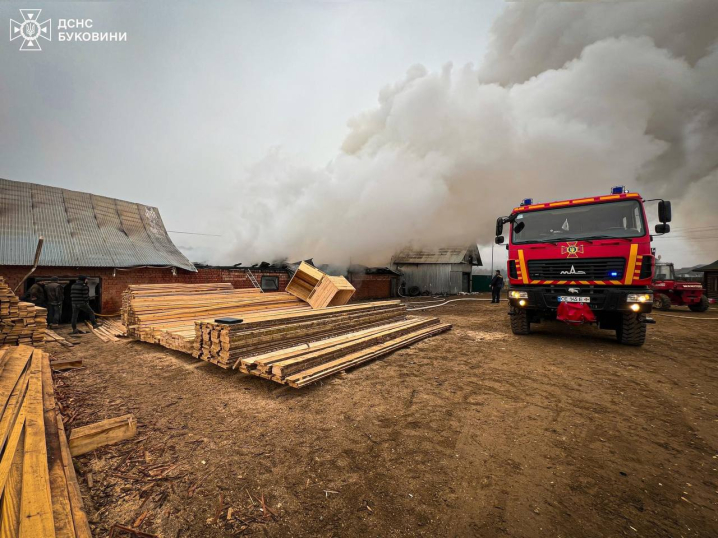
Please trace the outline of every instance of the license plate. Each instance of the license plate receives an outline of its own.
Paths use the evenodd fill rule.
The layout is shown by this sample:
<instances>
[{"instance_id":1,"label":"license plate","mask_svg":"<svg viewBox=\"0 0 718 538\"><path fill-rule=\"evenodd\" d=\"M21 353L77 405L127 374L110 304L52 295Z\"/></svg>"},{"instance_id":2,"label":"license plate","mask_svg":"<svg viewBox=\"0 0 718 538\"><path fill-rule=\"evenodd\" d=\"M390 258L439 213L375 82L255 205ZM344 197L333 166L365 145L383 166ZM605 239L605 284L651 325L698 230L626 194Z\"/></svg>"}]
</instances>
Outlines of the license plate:
<instances>
[{"instance_id":1,"label":"license plate","mask_svg":"<svg viewBox=\"0 0 718 538\"><path fill-rule=\"evenodd\" d=\"M582 303L589 303L590 301L590 297L580 296L559 296L558 299L559 302Z\"/></svg>"}]
</instances>

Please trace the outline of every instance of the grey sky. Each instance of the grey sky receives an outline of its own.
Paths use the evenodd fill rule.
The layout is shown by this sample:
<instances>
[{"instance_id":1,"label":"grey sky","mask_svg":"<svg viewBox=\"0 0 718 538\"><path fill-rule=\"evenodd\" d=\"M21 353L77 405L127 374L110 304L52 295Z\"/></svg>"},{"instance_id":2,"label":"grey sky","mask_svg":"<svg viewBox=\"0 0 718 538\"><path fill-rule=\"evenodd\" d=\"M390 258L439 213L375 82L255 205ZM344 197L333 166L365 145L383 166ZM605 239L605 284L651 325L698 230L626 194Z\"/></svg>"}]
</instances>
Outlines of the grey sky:
<instances>
[{"instance_id":1,"label":"grey sky","mask_svg":"<svg viewBox=\"0 0 718 538\"><path fill-rule=\"evenodd\" d=\"M420 63L433 70L450 60L459 65L480 60L486 48L489 26L502 7L502 1L475 2L135 2L1 3L0 18L5 28L10 18L19 19L19 7L42 8L41 20L51 17L55 34L59 18L92 18L94 31L127 31L127 43L59 43L56 38L38 53L19 53L19 42L0 41L0 176L96 193L159 206L168 229L215 232L206 221L218 204L243 194L229 191L243 168L259 160L275 145L311 165L322 166L333 157L347 132L347 119L376 103L379 88L401 77L412 64ZM198 238L174 236L179 245L198 244Z\"/></svg>"}]
</instances>

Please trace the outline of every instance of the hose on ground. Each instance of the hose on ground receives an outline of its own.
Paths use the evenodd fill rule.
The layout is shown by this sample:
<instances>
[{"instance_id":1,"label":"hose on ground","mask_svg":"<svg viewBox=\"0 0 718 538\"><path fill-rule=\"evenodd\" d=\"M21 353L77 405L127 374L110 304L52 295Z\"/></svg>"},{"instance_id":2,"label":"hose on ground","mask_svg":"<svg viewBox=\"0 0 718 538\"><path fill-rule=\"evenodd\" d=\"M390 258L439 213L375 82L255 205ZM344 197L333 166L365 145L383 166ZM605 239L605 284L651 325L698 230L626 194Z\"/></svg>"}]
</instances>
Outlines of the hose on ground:
<instances>
[{"instance_id":1,"label":"hose on ground","mask_svg":"<svg viewBox=\"0 0 718 538\"><path fill-rule=\"evenodd\" d=\"M689 316L683 316L679 315L667 314L656 312L652 312L652 315L658 315L662 316L694 320L718 320L718 318L708 318Z\"/></svg>"},{"instance_id":2,"label":"hose on ground","mask_svg":"<svg viewBox=\"0 0 718 538\"><path fill-rule=\"evenodd\" d=\"M460 298L456 299L448 300L440 304L430 306L407 309L407 312L409 312L418 310L422 310L440 307L445 305L449 303L460 301L491 301L487 298Z\"/></svg>"}]
</instances>

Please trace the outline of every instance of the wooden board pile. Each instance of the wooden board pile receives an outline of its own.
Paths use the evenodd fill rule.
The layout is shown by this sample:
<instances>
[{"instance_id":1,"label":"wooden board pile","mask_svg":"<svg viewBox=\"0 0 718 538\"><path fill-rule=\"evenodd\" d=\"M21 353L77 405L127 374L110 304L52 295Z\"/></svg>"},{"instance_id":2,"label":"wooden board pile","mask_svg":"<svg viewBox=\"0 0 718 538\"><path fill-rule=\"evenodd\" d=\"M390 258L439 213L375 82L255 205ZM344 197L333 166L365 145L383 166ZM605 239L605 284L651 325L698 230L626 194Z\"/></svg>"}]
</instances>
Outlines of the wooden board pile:
<instances>
[{"instance_id":1,"label":"wooden board pile","mask_svg":"<svg viewBox=\"0 0 718 538\"><path fill-rule=\"evenodd\" d=\"M95 329L89 321L85 321L85 324L89 330L95 334L98 338L104 342L115 342L119 341L119 337L123 337L127 336L127 329L118 320L110 318L102 318L97 321L98 327Z\"/></svg>"},{"instance_id":2,"label":"wooden board pile","mask_svg":"<svg viewBox=\"0 0 718 538\"><path fill-rule=\"evenodd\" d=\"M21 536L50 538L59 537L92 538L74 469L64 426L56 407L48 354L32 347L21 345L0 349L0 489L1 535L11 537Z\"/></svg>"},{"instance_id":3,"label":"wooden board pile","mask_svg":"<svg viewBox=\"0 0 718 538\"><path fill-rule=\"evenodd\" d=\"M194 356L226 368L230 367L298 388L450 329L451 325L443 324L436 318L407 317L406 306L397 301L384 301L288 313L245 316L241 323L232 324L213 321L196 322L196 331Z\"/></svg>"},{"instance_id":4,"label":"wooden board pile","mask_svg":"<svg viewBox=\"0 0 718 538\"><path fill-rule=\"evenodd\" d=\"M37 347L43 345L47 324L47 310L30 303L20 301L1 276L0 278L0 345L6 344L11 345L25 344Z\"/></svg>"},{"instance_id":5,"label":"wooden board pile","mask_svg":"<svg viewBox=\"0 0 718 538\"><path fill-rule=\"evenodd\" d=\"M286 288L287 292L263 293L256 289L238 290L225 286L195 288L191 285L132 286L124 293L122 318L130 335L141 340L188 353L224 368L233 368L294 387L302 387L318 380L450 329L450 325L441 323L437 318L407 316L406 306L395 300L346 305L355 291L345 278L327 275L310 265L302 262Z\"/></svg>"},{"instance_id":6,"label":"wooden board pile","mask_svg":"<svg viewBox=\"0 0 718 538\"><path fill-rule=\"evenodd\" d=\"M170 349L192 353L195 334L195 320L242 316L249 312L287 311L309 309L307 304L290 294L282 292L272 293L263 293L258 289L233 289L231 283L188 285L187 284L139 285L130 286L123 295L122 321L129 335L142 341L159 344Z\"/></svg>"}]
</instances>

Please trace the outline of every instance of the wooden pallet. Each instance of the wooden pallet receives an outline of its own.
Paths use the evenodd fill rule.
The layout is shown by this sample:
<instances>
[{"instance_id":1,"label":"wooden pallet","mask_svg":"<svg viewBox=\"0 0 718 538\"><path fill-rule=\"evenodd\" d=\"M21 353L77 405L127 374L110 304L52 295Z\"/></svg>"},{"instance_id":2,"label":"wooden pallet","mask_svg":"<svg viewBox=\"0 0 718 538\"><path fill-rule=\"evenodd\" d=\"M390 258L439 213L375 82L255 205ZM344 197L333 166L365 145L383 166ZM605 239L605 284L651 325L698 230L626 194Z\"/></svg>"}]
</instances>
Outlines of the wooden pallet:
<instances>
[{"instance_id":1,"label":"wooden pallet","mask_svg":"<svg viewBox=\"0 0 718 538\"><path fill-rule=\"evenodd\" d=\"M61 537L92 538L74 470L66 435L55 401L48 353L23 345L0 349L0 403L3 411L0 417L0 439L2 450L0 460L0 511L2 515L0 533L4 537Z\"/></svg>"},{"instance_id":2,"label":"wooden pallet","mask_svg":"<svg viewBox=\"0 0 718 538\"><path fill-rule=\"evenodd\" d=\"M331 306L340 306L348 303L356 290L344 277L323 275L316 287L311 292L307 301L313 309Z\"/></svg>"}]
</instances>

